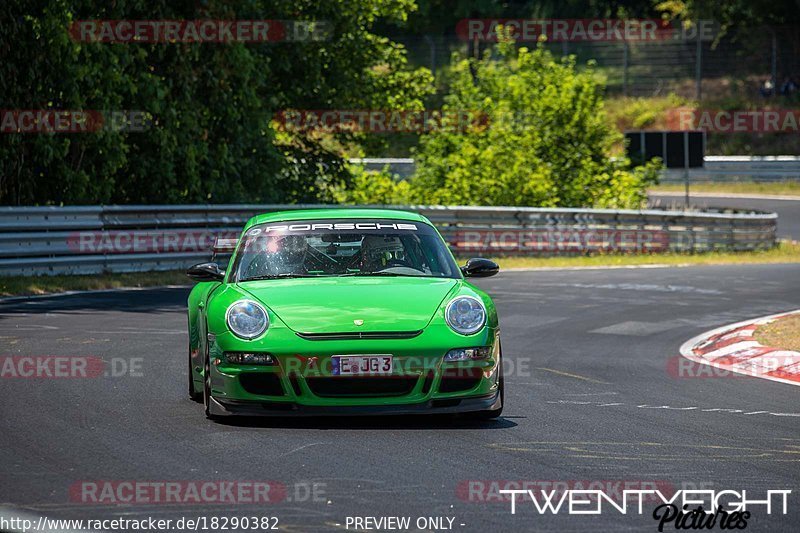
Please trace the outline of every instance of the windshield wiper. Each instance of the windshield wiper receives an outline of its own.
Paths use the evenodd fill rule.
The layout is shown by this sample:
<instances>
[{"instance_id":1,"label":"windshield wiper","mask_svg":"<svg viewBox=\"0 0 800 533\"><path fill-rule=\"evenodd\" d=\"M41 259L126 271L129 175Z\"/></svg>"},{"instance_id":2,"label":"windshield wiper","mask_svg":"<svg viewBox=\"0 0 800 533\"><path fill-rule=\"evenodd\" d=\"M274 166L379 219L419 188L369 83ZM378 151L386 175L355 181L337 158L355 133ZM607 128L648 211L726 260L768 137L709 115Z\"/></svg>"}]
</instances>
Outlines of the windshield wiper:
<instances>
[{"instance_id":1,"label":"windshield wiper","mask_svg":"<svg viewBox=\"0 0 800 533\"><path fill-rule=\"evenodd\" d=\"M382 276L405 277L413 277L413 275L406 275L397 273L381 271L375 272L352 272L341 274L339 276Z\"/></svg>"},{"instance_id":2,"label":"windshield wiper","mask_svg":"<svg viewBox=\"0 0 800 533\"><path fill-rule=\"evenodd\" d=\"M263 280L279 279L300 278L311 278L322 277L322 275L307 274L297 273L284 273L282 274L271 274L244 278L237 280L241 282Z\"/></svg>"},{"instance_id":3,"label":"windshield wiper","mask_svg":"<svg viewBox=\"0 0 800 533\"><path fill-rule=\"evenodd\" d=\"M333 277L374 276L401 277L429 277L423 275L419 276L415 275L411 275L382 271L375 272L351 272L339 274L310 274L294 273L274 274L264 275L240 279L237 281L241 282L276 279L307 278Z\"/></svg>"}]
</instances>

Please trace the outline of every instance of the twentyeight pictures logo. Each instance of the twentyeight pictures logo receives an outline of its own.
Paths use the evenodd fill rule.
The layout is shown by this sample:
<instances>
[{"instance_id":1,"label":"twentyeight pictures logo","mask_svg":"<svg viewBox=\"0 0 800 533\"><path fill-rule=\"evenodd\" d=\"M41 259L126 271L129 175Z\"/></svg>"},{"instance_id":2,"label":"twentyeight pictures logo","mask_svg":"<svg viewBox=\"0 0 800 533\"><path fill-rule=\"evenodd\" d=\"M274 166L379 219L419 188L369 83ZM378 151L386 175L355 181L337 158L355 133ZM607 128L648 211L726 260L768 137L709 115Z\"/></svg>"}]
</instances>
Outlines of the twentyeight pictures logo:
<instances>
[{"instance_id":1,"label":"twentyeight pictures logo","mask_svg":"<svg viewBox=\"0 0 800 533\"><path fill-rule=\"evenodd\" d=\"M573 489L520 487L499 489L498 493L510 496L510 511L512 515L527 511L536 514L597 515L608 513L644 515L652 513L652 518L658 521L658 531L663 532L664 528L671 525L676 529L711 529L717 525L722 529L744 529L751 518L758 512L766 514L788 514L788 501L791 490L767 490L756 493L745 490L678 490L666 494L659 488L626 488L621 491L610 494L603 488ZM656 506L652 510L644 504L656 499Z\"/></svg>"}]
</instances>

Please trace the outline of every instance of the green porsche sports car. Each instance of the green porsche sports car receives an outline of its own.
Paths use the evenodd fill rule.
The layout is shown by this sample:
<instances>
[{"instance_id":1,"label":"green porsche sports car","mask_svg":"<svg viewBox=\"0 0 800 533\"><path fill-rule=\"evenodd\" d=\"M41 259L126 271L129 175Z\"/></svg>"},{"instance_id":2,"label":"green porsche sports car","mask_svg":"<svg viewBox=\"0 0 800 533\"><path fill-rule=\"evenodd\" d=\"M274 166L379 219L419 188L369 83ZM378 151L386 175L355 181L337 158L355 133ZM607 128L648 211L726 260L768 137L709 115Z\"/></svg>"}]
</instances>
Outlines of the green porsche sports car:
<instances>
[{"instance_id":1,"label":"green porsche sports car","mask_svg":"<svg viewBox=\"0 0 800 533\"><path fill-rule=\"evenodd\" d=\"M207 417L234 415L272 415L467 413L478 418L495 418L503 412L504 388L497 310L489 296L464 278L496 275L499 266L487 259L472 259L460 268L438 230L423 216L403 211L367 209L325 209L278 212L252 217L238 240L218 241L215 251L232 253L224 272L216 262L197 264L187 272L197 282L188 299L189 337L189 394L204 404Z\"/></svg>"}]
</instances>

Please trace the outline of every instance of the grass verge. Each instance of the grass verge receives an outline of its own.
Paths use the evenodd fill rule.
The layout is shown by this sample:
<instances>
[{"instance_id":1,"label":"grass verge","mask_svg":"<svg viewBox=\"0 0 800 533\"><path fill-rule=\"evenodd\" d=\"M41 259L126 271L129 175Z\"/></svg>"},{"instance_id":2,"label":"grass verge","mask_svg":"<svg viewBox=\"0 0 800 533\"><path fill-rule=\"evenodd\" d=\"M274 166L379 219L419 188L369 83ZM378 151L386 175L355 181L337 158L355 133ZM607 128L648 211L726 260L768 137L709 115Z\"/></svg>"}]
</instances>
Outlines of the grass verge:
<instances>
[{"instance_id":1,"label":"grass verge","mask_svg":"<svg viewBox=\"0 0 800 533\"><path fill-rule=\"evenodd\" d=\"M755 332L755 339L763 345L787 350L800 351L800 314L796 314L775 321L757 328Z\"/></svg>"},{"instance_id":2,"label":"grass verge","mask_svg":"<svg viewBox=\"0 0 800 533\"><path fill-rule=\"evenodd\" d=\"M503 268L628 266L661 264L672 265L703 265L765 263L781 263L800 262L800 243L783 241L776 247L767 251L733 253L727 252L716 252L696 254L609 255L578 256L572 257L507 257L493 258ZM125 287L148 287L170 285L189 285L193 282L186 277L184 270L176 271L66 276L24 276L0 277L0 297L49 294L69 291L110 289Z\"/></svg>"},{"instance_id":3,"label":"grass verge","mask_svg":"<svg viewBox=\"0 0 800 533\"><path fill-rule=\"evenodd\" d=\"M800 242L781 241L779 245L770 250L749 252L713 252L693 254L668 253L662 254L636 255L627 255L615 254L567 257L505 257L493 258L502 268L574 267L626 266L645 265L709 265L732 264L761 263L789 263L800 262Z\"/></svg>"},{"instance_id":4,"label":"grass verge","mask_svg":"<svg viewBox=\"0 0 800 533\"><path fill-rule=\"evenodd\" d=\"M800 180L789 180L780 182L720 182L698 183L691 184L689 193L723 193L746 194L762 194L773 195L796 196L800 199ZM662 184L649 188L650 192L684 192L684 185L677 183L670 183L668 184Z\"/></svg>"},{"instance_id":5,"label":"grass verge","mask_svg":"<svg viewBox=\"0 0 800 533\"><path fill-rule=\"evenodd\" d=\"M111 289L125 287L148 287L192 283L183 270L178 271L148 272L92 275L22 276L0 277L0 296L38 295L71 291Z\"/></svg>"}]
</instances>

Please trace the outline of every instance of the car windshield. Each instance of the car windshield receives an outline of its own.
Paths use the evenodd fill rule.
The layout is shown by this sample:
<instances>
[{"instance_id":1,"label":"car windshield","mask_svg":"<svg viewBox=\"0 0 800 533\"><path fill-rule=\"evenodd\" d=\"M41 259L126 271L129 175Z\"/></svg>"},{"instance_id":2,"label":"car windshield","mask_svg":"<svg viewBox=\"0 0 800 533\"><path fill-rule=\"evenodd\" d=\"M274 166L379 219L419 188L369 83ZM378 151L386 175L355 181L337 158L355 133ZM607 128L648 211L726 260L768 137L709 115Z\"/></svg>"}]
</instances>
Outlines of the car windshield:
<instances>
[{"instance_id":1,"label":"car windshield","mask_svg":"<svg viewBox=\"0 0 800 533\"><path fill-rule=\"evenodd\" d=\"M397 276L459 278L460 272L448 248L434 228L425 223L385 219L329 219L323 220L291 221L256 225L247 231L238 249L233 268L238 282L266 279L330 276Z\"/></svg>"}]
</instances>

